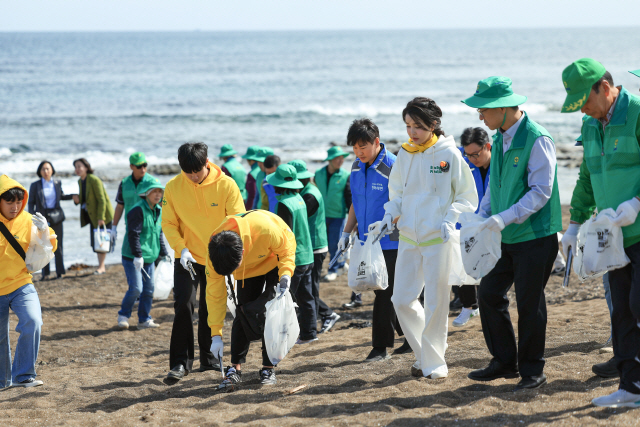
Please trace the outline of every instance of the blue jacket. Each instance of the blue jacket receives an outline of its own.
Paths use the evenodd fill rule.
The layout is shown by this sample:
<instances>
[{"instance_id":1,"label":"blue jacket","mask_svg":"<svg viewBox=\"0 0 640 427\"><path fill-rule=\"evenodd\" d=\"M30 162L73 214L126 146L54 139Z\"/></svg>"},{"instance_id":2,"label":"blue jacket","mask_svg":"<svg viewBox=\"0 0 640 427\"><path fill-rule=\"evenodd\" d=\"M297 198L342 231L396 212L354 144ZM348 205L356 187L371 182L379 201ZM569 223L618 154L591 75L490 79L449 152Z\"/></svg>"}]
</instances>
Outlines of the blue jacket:
<instances>
[{"instance_id":1,"label":"blue jacket","mask_svg":"<svg viewBox=\"0 0 640 427\"><path fill-rule=\"evenodd\" d=\"M350 184L352 196L352 202L358 225L359 240L365 241L369 225L383 219L385 212L384 206L389 200L388 182L392 167L396 160L396 156L386 150L385 146L381 142L381 150L372 165L368 167L358 159L353 163L350 176ZM384 237L380 241L383 250L389 250L398 249L398 241L399 235L396 228L392 234Z\"/></svg>"},{"instance_id":2,"label":"blue jacket","mask_svg":"<svg viewBox=\"0 0 640 427\"><path fill-rule=\"evenodd\" d=\"M485 181L483 186L482 177L479 168L472 164L466 156L464 156L464 151L463 147L458 147L462 154L464 159L467 163L471 171L474 178L475 183L478 196L478 207L475 213L479 212L481 202L489 186L490 166L487 168L487 172ZM460 229L460 223L456 224L457 229Z\"/></svg>"},{"instance_id":3,"label":"blue jacket","mask_svg":"<svg viewBox=\"0 0 640 427\"><path fill-rule=\"evenodd\" d=\"M274 188L271 184L267 184L266 177L263 182L263 186L266 193L268 197L269 203L269 208L268 210L273 213L277 213L277 209L278 201L276 197L277 196ZM261 208L266 210L264 206Z\"/></svg>"}]
</instances>

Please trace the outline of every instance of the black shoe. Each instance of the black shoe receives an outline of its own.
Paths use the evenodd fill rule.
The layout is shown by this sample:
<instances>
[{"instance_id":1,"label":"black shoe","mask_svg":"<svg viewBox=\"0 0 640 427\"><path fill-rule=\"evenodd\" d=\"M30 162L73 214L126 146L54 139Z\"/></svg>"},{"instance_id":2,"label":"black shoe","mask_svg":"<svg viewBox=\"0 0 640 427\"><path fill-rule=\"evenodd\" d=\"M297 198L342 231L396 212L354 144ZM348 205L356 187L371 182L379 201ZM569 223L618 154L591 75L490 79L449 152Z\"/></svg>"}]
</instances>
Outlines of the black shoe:
<instances>
[{"instance_id":1,"label":"black shoe","mask_svg":"<svg viewBox=\"0 0 640 427\"><path fill-rule=\"evenodd\" d=\"M179 380L188 375L188 372L181 363L171 369L167 375L167 379L172 380Z\"/></svg>"},{"instance_id":2,"label":"black shoe","mask_svg":"<svg viewBox=\"0 0 640 427\"><path fill-rule=\"evenodd\" d=\"M450 302L449 310L459 310L463 308L463 305L460 299L461 298L456 298Z\"/></svg>"},{"instance_id":3,"label":"black shoe","mask_svg":"<svg viewBox=\"0 0 640 427\"><path fill-rule=\"evenodd\" d=\"M329 316L324 318L323 321L323 325L321 329L318 333L322 333L327 332L331 329L340 318L341 316L334 312Z\"/></svg>"},{"instance_id":4,"label":"black shoe","mask_svg":"<svg viewBox=\"0 0 640 427\"><path fill-rule=\"evenodd\" d=\"M203 372L212 370L219 371L220 371L220 365L217 363L216 363L212 365L205 365L201 364L198 370L198 372Z\"/></svg>"},{"instance_id":5,"label":"black shoe","mask_svg":"<svg viewBox=\"0 0 640 427\"><path fill-rule=\"evenodd\" d=\"M619 377L619 372L617 369L617 363L613 357L609 361L593 365L592 368L593 373L601 377L606 378L614 378Z\"/></svg>"},{"instance_id":6,"label":"black shoe","mask_svg":"<svg viewBox=\"0 0 640 427\"><path fill-rule=\"evenodd\" d=\"M407 340L405 339L404 343L399 347L393 351L392 355L403 354L409 353L413 350L412 349Z\"/></svg>"},{"instance_id":7,"label":"black shoe","mask_svg":"<svg viewBox=\"0 0 640 427\"><path fill-rule=\"evenodd\" d=\"M468 378L477 381L490 381L499 378L515 378L519 377L518 369L513 367L506 366L495 359L492 359L489 365L485 368L479 369L472 371L468 374Z\"/></svg>"},{"instance_id":8,"label":"black shoe","mask_svg":"<svg viewBox=\"0 0 640 427\"><path fill-rule=\"evenodd\" d=\"M543 373L536 376L528 376L522 377L521 381L517 385L514 391L517 391L525 389L536 389L546 384L547 380L545 374Z\"/></svg>"},{"instance_id":9,"label":"black shoe","mask_svg":"<svg viewBox=\"0 0 640 427\"><path fill-rule=\"evenodd\" d=\"M231 392L237 389L238 385L242 380L241 375L241 371L237 371L234 367L230 366L225 369L225 378L222 382L218 387L218 390L224 392Z\"/></svg>"},{"instance_id":10,"label":"black shoe","mask_svg":"<svg viewBox=\"0 0 640 427\"><path fill-rule=\"evenodd\" d=\"M277 383L275 373L273 368L263 368L259 371L260 383L260 384L265 385L273 385Z\"/></svg>"},{"instance_id":11,"label":"black shoe","mask_svg":"<svg viewBox=\"0 0 640 427\"><path fill-rule=\"evenodd\" d=\"M374 347L364 361L365 362L373 362L385 360L390 358L390 357L387 352L385 347Z\"/></svg>"}]
</instances>

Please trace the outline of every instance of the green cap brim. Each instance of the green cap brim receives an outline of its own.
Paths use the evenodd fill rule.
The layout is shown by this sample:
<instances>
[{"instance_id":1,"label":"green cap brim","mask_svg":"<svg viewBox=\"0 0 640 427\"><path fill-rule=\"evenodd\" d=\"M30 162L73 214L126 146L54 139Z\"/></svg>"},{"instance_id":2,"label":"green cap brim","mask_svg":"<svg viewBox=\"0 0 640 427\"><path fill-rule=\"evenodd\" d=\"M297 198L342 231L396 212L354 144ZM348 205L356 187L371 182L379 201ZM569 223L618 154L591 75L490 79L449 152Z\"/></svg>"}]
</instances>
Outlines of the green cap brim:
<instances>
[{"instance_id":1,"label":"green cap brim","mask_svg":"<svg viewBox=\"0 0 640 427\"><path fill-rule=\"evenodd\" d=\"M636 70L630 71L628 72L638 77L640 77L640 69Z\"/></svg>"},{"instance_id":2,"label":"green cap brim","mask_svg":"<svg viewBox=\"0 0 640 427\"><path fill-rule=\"evenodd\" d=\"M165 188L162 184L158 183L154 183L147 186L145 187L143 192L139 192L138 195L138 196L143 197L145 197L147 192L153 189L159 188L163 190L164 192Z\"/></svg>"},{"instance_id":3,"label":"green cap brim","mask_svg":"<svg viewBox=\"0 0 640 427\"><path fill-rule=\"evenodd\" d=\"M345 157L349 156L349 153L340 153L342 154L338 154L331 156L329 156L325 159L322 161L330 161L334 159L334 158L341 157L339 156Z\"/></svg>"},{"instance_id":4,"label":"green cap brim","mask_svg":"<svg viewBox=\"0 0 640 427\"><path fill-rule=\"evenodd\" d=\"M504 108L518 106L526 102L528 97L516 94L513 94L508 96L499 98L485 98L474 95L466 99L461 101L463 103L473 108Z\"/></svg>"},{"instance_id":5,"label":"green cap brim","mask_svg":"<svg viewBox=\"0 0 640 427\"><path fill-rule=\"evenodd\" d=\"M264 158L261 157L257 155L248 155L246 154L240 157L244 158L242 159L257 161L264 161Z\"/></svg>"},{"instance_id":6,"label":"green cap brim","mask_svg":"<svg viewBox=\"0 0 640 427\"><path fill-rule=\"evenodd\" d=\"M218 157L220 158L232 156L237 154L238 153L234 150L230 150L232 151L222 152L220 153Z\"/></svg>"},{"instance_id":7,"label":"green cap brim","mask_svg":"<svg viewBox=\"0 0 640 427\"><path fill-rule=\"evenodd\" d=\"M298 172L297 174L297 178L300 179L305 179L309 178L314 177L314 174L307 170L307 171Z\"/></svg>"},{"instance_id":8,"label":"green cap brim","mask_svg":"<svg viewBox=\"0 0 640 427\"><path fill-rule=\"evenodd\" d=\"M288 181L282 180L277 177L275 172L266 177L267 183L275 187L290 189L301 189L304 187L301 182L297 179L293 181Z\"/></svg>"},{"instance_id":9,"label":"green cap brim","mask_svg":"<svg viewBox=\"0 0 640 427\"><path fill-rule=\"evenodd\" d=\"M569 95L566 96L565 100L561 109L561 113L570 113L582 110L581 109L587 101L591 90L590 88L581 92Z\"/></svg>"}]
</instances>

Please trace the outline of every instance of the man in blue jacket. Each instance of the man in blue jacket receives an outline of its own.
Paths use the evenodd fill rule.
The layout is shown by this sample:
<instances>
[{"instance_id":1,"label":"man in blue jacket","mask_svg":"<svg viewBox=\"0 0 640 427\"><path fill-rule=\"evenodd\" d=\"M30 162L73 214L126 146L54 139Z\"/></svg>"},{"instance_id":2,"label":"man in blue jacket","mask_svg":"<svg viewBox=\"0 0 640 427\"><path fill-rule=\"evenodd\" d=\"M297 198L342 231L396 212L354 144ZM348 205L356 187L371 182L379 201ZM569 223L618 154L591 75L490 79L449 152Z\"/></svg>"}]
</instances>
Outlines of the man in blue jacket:
<instances>
[{"instance_id":1,"label":"man in blue jacket","mask_svg":"<svg viewBox=\"0 0 640 427\"><path fill-rule=\"evenodd\" d=\"M371 120L364 118L354 121L348 131L347 144L352 146L357 159L352 166L350 177L352 200L344 230L338 244L338 250L345 248L351 233L357 225L360 240L365 240L369 225L381 220L385 215L384 205L389 199L388 182L390 173L397 156L388 151L380 141L378 128ZM399 235L397 229L390 235L385 235L380 241L388 273L388 288L382 291L376 291L373 309L372 342L373 348L364 362L380 361L389 358L386 348L394 345L394 329L400 336L404 335L399 325L391 298L394 286L395 267L398 249ZM413 351L405 339L404 344L393 352L395 354L401 354Z\"/></svg>"}]
</instances>

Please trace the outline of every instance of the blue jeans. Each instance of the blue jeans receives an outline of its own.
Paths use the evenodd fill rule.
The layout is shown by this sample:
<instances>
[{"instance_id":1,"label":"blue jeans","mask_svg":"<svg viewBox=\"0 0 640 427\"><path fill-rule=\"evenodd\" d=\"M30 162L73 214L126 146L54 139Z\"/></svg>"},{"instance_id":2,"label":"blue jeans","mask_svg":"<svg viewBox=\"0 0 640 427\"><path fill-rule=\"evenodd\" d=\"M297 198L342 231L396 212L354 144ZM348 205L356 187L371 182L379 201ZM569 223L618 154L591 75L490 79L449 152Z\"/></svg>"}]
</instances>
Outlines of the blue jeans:
<instances>
[{"instance_id":1,"label":"blue jeans","mask_svg":"<svg viewBox=\"0 0 640 427\"><path fill-rule=\"evenodd\" d=\"M132 315L132 308L138 297L140 298L138 306L138 314L139 322L142 323L152 319L150 313L154 289L154 285L153 278L155 267L154 263L145 263L143 269L148 273L149 278L140 271L136 271L132 259L127 257L122 257L122 262L127 279L129 288L125 294L121 306L121 310L117 313L128 318Z\"/></svg>"},{"instance_id":2,"label":"blue jeans","mask_svg":"<svg viewBox=\"0 0 640 427\"><path fill-rule=\"evenodd\" d=\"M330 260L333 259L337 251L339 240L344 228L345 218L326 218L326 225L328 245ZM336 273L338 269L344 267L346 256L341 256L340 258L328 272L331 273Z\"/></svg>"},{"instance_id":3,"label":"blue jeans","mask_svg":"<svg viewBox=\"0 0 640 427\"><path fill-rule=\"evenodd\" d=\"M42 321L41 307L37 292L33 284L26 284L13 292L0 297L0 388L4 388L31 378L36 378L35 365L39 350ZM19 334L13 366L9 338L9 309L14 311L18 318L16 330Z\"/></svg>"}]
</instances>

